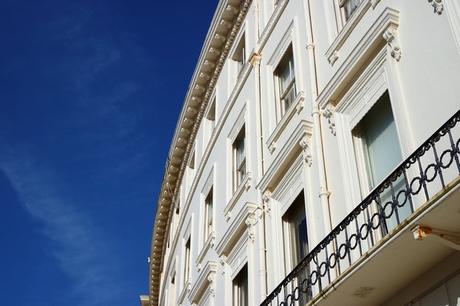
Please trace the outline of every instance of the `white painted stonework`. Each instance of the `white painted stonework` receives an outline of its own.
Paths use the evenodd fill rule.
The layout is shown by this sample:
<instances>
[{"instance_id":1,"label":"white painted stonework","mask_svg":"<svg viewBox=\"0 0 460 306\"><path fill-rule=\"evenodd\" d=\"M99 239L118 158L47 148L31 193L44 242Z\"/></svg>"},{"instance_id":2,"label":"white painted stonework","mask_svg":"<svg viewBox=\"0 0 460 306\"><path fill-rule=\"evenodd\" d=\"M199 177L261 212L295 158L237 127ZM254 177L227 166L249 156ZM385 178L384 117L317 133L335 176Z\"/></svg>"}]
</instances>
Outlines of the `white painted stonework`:
<instances>
[{"instance_id":1,"label":"white painted stonework","mask_svg":"<svg viewBox=\"0 0 460 306\"><path fill-rule=\"evenodd\" d=\"M309 250L313 248L357 206L372 189L359 151L357 134L367 116L385 94L389 97L400 153L404 160L460 109L460 3L456 0L362 0L347 19L342 0L220 0L195 70L173 138L158 201L150 257L149 297L142 296L141 305L194 305L239 306L246 305L236 297L242 274L247 280L247 304L259 306L294 267L288 224L294 202L302 192ZM439 248L434 247L425 253L438 261L423 261L424 266L402 268L393 272L397 280L382 285L365 275L359 277L366 285L353 283L353 274L365 271L372 261L383 261L379 268L388 271L403 251L410 257L424 256L402 248L393 252L390 245L368 253L368 258L354 258L357 264L338 277L333 289L313 290L309 305L330 305L335 298L345 305L447 305L460 305L459 254L445 246ZM397 244L409 231L400 226L389 241ZM453 179L448 196L460 198L455 191L458 177ZM284 71L290 71L285 85L280 85ZM456 218L460 227L460 206ZM442 205L443 195L439 195L438 205ZM243 51L244 62L238 62ZM275 298L271 305L280 305ZM415 217L406 222L416 222Z\"/></svg>"}]
</instances>

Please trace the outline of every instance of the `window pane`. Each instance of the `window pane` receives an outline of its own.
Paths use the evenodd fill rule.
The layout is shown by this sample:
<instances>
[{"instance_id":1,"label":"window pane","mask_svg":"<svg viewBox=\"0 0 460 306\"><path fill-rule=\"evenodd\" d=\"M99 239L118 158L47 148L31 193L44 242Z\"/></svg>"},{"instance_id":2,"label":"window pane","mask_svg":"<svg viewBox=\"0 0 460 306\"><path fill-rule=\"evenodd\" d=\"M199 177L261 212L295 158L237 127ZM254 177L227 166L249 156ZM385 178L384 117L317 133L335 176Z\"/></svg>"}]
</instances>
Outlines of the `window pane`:
<instances>
[{"instance_id":1,"label":"window pane","mask_svg":"<svg viewBox=\"0 0 460 306\"><path fill-rule=\"evenodd\" d=\"M235 188L240 184L246 173L246 167L245 144L245 127L243 126L233 144L234 158L234 180Z\"/></svg>"},{"instance_id":2,"label":"window pane","mask_svg":"<svg viewBox=\"0 0 460 306\"><path fill-rule=\"evenodd\" d=\"M247 265L245 265L233 280L233 305L236 306L248 306L248 276Z\"/></svg>"},{"instance_id":3,"label":"window pane","mask_svg":"<svg viewBox=\"0 0 460 306\"><path fill-rule=\"evenodd\" d=\"M372 189L382 182L398 165L402 161L402 157L396 127L393 116L389 95L386 91L365 116L358 125L356 129L356 133L363 141L364 160L367 172L369 189ZM392 208L392 197L405 188L403 177L400 177L379 195L380 209L385 210L385 215L390 216L385 222L387 229L390 230L398 224L398 217L400 222L408 216L411 212L410 206L406 205L400 208Z\"/></svg>"},{"instance_id":4,"label":"window pane","mask_svg":"<svg viewBox=\"0 0 460 306\"><path fill-rule=\"evenodd\" d=\"M281 114L284 114L287 109L291 106L295 98L296 94L295 74L293 57L292 46L290 46L284 55L282 59L278 65L275 71L276 78L278 79L278 84L279 100L281 104Z\"/></svg>"},{"instance_id":5,"label":"window pane","mask_svg":"<svg viewBox=\"0 0 460 306\"><path fill-rule=\"evenodd\" d=\"M289 237L289 242L285 242L286 257L291 259L291 266L286 266L286 270L289 271L293 269L304 257L308 255L308 238L304 195L303 190L293 202L283 217L283 220L286 224L285 228L289 231L284 235ZM294 281L295 286L301 284L303 280L307 279L309 272L309 267L307 266L301 270L299 274ZM312 295L311 290L306 291L308 292L302 292L299 297L299 305L305 305Z\"/></svg>"},{"instance_id":6,"label":"window pane","mask_svg":"<svg viewBox=\"0 0 460 306\"><path fill-rule=\"evenodd\" d=\"M290 239L291 249L287 248L287 251L291 253L292 266L294 266L300 262L308 253L308 244L307 229L304 198L303 192L301 192L294 201L291 206L288 210L283 217L284 221L288 224L288 227Z\"/></svg>"},{"instance_id":7,"label":"window pane","mask_svg":"<svg viewBox=\"0 0 460 306\"><path fill-rule=\"evenodd\" d=\"M345 11L345 16L347 20L349 19L354 12L359 6L361 4L362 0L347 0L343 2L343 7Z\"/></svg>"},{"instance_id":8,"label":"window pane","mask_svg":"<svg viewBox=\"0 0 460 306\"><path fill-rule=\"evenodd\" d=\"M386 92L365 116L359 124L359 129L365 144L365 154L367 155L371 189L379 183L402 161L402 157L395 124L392 112L388 93Z\"/></svg>"}]
</instances>

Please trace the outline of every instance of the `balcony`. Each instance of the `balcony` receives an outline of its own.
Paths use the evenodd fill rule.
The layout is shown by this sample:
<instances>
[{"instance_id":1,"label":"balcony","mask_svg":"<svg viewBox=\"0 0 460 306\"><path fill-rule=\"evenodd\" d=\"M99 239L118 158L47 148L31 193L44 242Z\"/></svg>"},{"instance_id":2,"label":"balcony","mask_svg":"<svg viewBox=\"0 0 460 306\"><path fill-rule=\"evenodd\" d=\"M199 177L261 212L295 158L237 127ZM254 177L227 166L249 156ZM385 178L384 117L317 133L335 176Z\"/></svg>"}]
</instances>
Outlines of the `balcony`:
<instances>
[{"instance_id":1,"label":"balcony","mask_svg":"<svg viewBox=\"0 0 460 306\"><path fill-rule=\"evenodd\" d=\"M261 306L272 305L284 306L297 305L342 305L358 306L381 305L411 283L425 271L432 269L456 250L460 250L459 232L460 227L460 125L460 110L404 161L379 185L307 255L263 301ZM437 239L428 239L434 235Z\"/></svg>"}]
</instances>

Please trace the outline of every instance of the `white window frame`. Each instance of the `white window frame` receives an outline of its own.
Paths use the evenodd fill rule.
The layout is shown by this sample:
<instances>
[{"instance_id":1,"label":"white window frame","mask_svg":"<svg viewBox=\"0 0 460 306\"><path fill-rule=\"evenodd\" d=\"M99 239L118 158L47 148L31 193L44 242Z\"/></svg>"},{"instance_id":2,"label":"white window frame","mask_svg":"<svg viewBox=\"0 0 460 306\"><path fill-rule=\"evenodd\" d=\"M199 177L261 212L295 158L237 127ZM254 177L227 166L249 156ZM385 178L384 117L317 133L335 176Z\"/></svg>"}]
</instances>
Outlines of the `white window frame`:
<instances>
[{"instance_id":1,"label":"white window frame","mask_svg":"<svg viewBox=\"0 0 460 306\"><path fill-rule=\"evenodd\" d=\"M249 306L249 268L247 262L239 269L240 270L236 274L232 279L232 305L235 306ZM241 272L242 274L243 269L246 269L246 289L247 305L241 304L239 302L239 295L241 291L241 286L238 285L240 284L236 284L236 280L240 275Z\"/></svg>"},{"instance_id":2,"label":"white window frame","mask_svg":"<svg viewBox=\"0 0 460 306\"><path fill-rule=\"evenodd\" d=\"M184 242L184 246L183 275L183 286L186 287L190 284L191 276L191 254L192 238L190 234L187 239ZM187 246L188 243L188 248Z\"/></svg>"},{"instance_id":3,"label":"white window frame","mask_svg":"<svg viewBox=\"0 0 460 306\"><path fill-rule=\"evenodd\" d=\"M274 71L274 75L273 76L275 84L275 92L277 104L277 111L279 120L294 106L298 92L296 81L296 71L295 66L294 51L291 43L283 54ZM287 65L291 76L289 84L286 87L282 93L282 82L280 70L281 65ZM286 106L285 98L288 96L291 96L291 91L294 91L292 99L287 107ZM291 53L290 59L285 60L289 52Z\"/></svg>"},{"instance_id":4,"label":"white window frame","mask_svg":"<svg viewBox=\"0 0 460 306\"><path fill-rule=\"evenodd\" d=\"M343 25L348 22L359 9L360 6L365 2L370 0L338 0L337 2L338 6L340 9L341 16ZM345 6L349 3L354 1L360 1L351 12L347 17L347 12Z\"/></svg>"},{"instance_id":5,"label":"white window frame","mask_svg":"<svg viewBox=\"0 0 460 306\"><path fill-rule=\"evenodd\" d=\"M241 25L241 28L238 34L234 39L234 43L230 51L233 69L236 81L241 75L248 60L247 47L246 23ZM242 56L242 60L236 58ZM241 51L241 44L243 44L243 47Z\"/></svg>"},{"instance_id":6,"label":"white window frame","mask_svg":"<svg viewBox=\"0 0 460 306\"><path fill-rule=\"evenodd\" d=\"M398 140L401 151L403 157L412 150L410 147L411 142L406 139L411 139L410 130L407 124L404 105L402 96L400 92L399 85L395 79L392 67L386 49L383 49L366 68L355 82L350 87L336 106L334 116L339 151L343 153L339 155L341 162L345 196L347 205L347 212L351 211L361 200L364 194L370 192L369 187L367 169L362 160L356 152L356 148L360 148L355 144L360 141L359 137L355 137L352 131L357 126L360 121L385 92L388 91L392 110L398 136ZM360 186L359 190L356 186Z\"/></svg>"},{"instance_id":7,"label":"white window frame","mask_svg":"<svg viewBox=\"0 0 460 306\"><path fill-rule=\"evenodd\" d=\"M306 206L305 191L302 189L297 195L293 197L293 199L284 212L281 217L282 219L281 221L283 225L283 240L285 264L285 270L287 275L298 263L293 262L293 255L292 232L292 223L286 220L285 221L285 217L290 208L294 205L294 202L301 193L303 193L304 201L304 208L305 216L307 223L307 239L308 237L308 224Z\"/></svg>"},{"instance_id":8,"label":"white window frame","mask_svg":"<svg viewBox=\"0 0 460 306\"><path fill-rule=\"evenodd\" d=\"M232 165L233 180L232 178L233 186L233 190L236 190L243 182L247 174L247 158L246 154L247 150L247 141L246 132L247 130L244 124L240 129L237 135L232 144ZM240 161L238 163L238 149L241 146L236 144L242 144L243 152L242 156Z\"/></svg>"},{"instance_id":9,"label":"white window frame","mask_svg":"<svg viewBox=\"0 0 460 306\"><path fill-rule=\"evenodd\" d=\"M247 145L249 143L248 123L246 119L246 105L240 112L228 136L228 141L227 139L228 147L228 152L229 152L227 161L228 177L228 190L230 191L227 195L227 200L229 200L234 194L242 185L250 175L249 153L250 155L249 149ZM235 149L234 144L243 127L245 128L245 152L246 173L239 184L237 184L236 175L236 170Z\"/></svg>"},{"instance_id":10,"label":"white window frame","mask_svg":"<svg viewBox=\"0 0 460 306\"><path fill-rule=\"evenodd\" d=\"M215 228L215 199L216 199L215 195L214 172L214 167L212 168L207 178L201 191L202 213L201 229L202 233L202 248L206 246L206 244L210 238L214 234ZM212 195L213 205L211 220L212 218L212 224L210 228L208 227L209 225L207 224L208 220L207 202L206 202L209 195Z\"/></svg>"},{"instance_id":11,"label":"white window frame","mask_svg":"<svg viewBox=\"0 0 460 306\"><path fill-rule=\"evenodd\" d=\"M270 56L267 65L270 68L268 77L272 78L274 91L273 94L269 95L270 99L266 102L270 103L268 107L270 116L269 123L270 133L273 133L277 126L281 123L285 121L285 118L290 118L295 113L295 109L297 108L301 110L304 107L297 107L304 100L299 98L302 94L304 90L303 85L304 84L303 77L301 70L302 64L301 58L297 56L300 52L299 47L297 42L299 41L297 20L294 18L285 31L283 36L278 43L273 52ZM277 82L277 69L289 48L292 50L292 58L294 65L295 95L294 100L288 109L282 111L279 89Z\"/></svg>"},{"instance_id":12,"label":"white window frame","mask_svg":"<svg viewBox=\"0 0 460 306\"><path fill-rule=\"evenodd\" d=\"M280 242L284 243L288 238L284 236L286 233L286 222L282 219L300 192L304 192L305 209L307 225L307 232L310 245L314 245L315 242L320 240L327 225L321 226L318 222L310 218L310 216L318 215L324 213L320 207L311 204L316 202L313 198L313 191L311 173L311 167L306 166L301 153L292 163L289 169L283 171L284 175L273 190L268 204L272 212L272 217L269 221L269 229L268 234L271 238L268 242L268 249L271 250L268 259L268 264L273 270L272 274L281 279L287 275L293 267L292 259L292 254L289 250L285 251L286 248L279 248ZM280 261L287 263L279 265Z\"/></svg>"}]
</instances>

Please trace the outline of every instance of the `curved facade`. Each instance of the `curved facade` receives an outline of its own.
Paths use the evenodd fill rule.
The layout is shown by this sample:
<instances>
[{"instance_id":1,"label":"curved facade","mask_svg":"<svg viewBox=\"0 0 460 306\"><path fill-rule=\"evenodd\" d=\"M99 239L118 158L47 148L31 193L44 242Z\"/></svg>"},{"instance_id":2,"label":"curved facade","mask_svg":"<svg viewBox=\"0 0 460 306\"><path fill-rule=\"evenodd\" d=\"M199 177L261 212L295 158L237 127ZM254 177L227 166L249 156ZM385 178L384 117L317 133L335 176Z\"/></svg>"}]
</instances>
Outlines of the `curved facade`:
<instances>
[{"instance_id":1,"label":"curved facade","mask_svg":"<svg viewBox=\"0 0 460 306\"><path fill-rule=\"evenodd\" d=\"M150 260L150 293L141 298L141 305L408 305L435 305L441 301L460 306L460 257L456 251L460 249L460 194L458 187L460 168L460 87L460 5L454 0L412 1L381 0L220 0L212 21L176 127L157 204Z\"/></svg>"}]
</instances>

